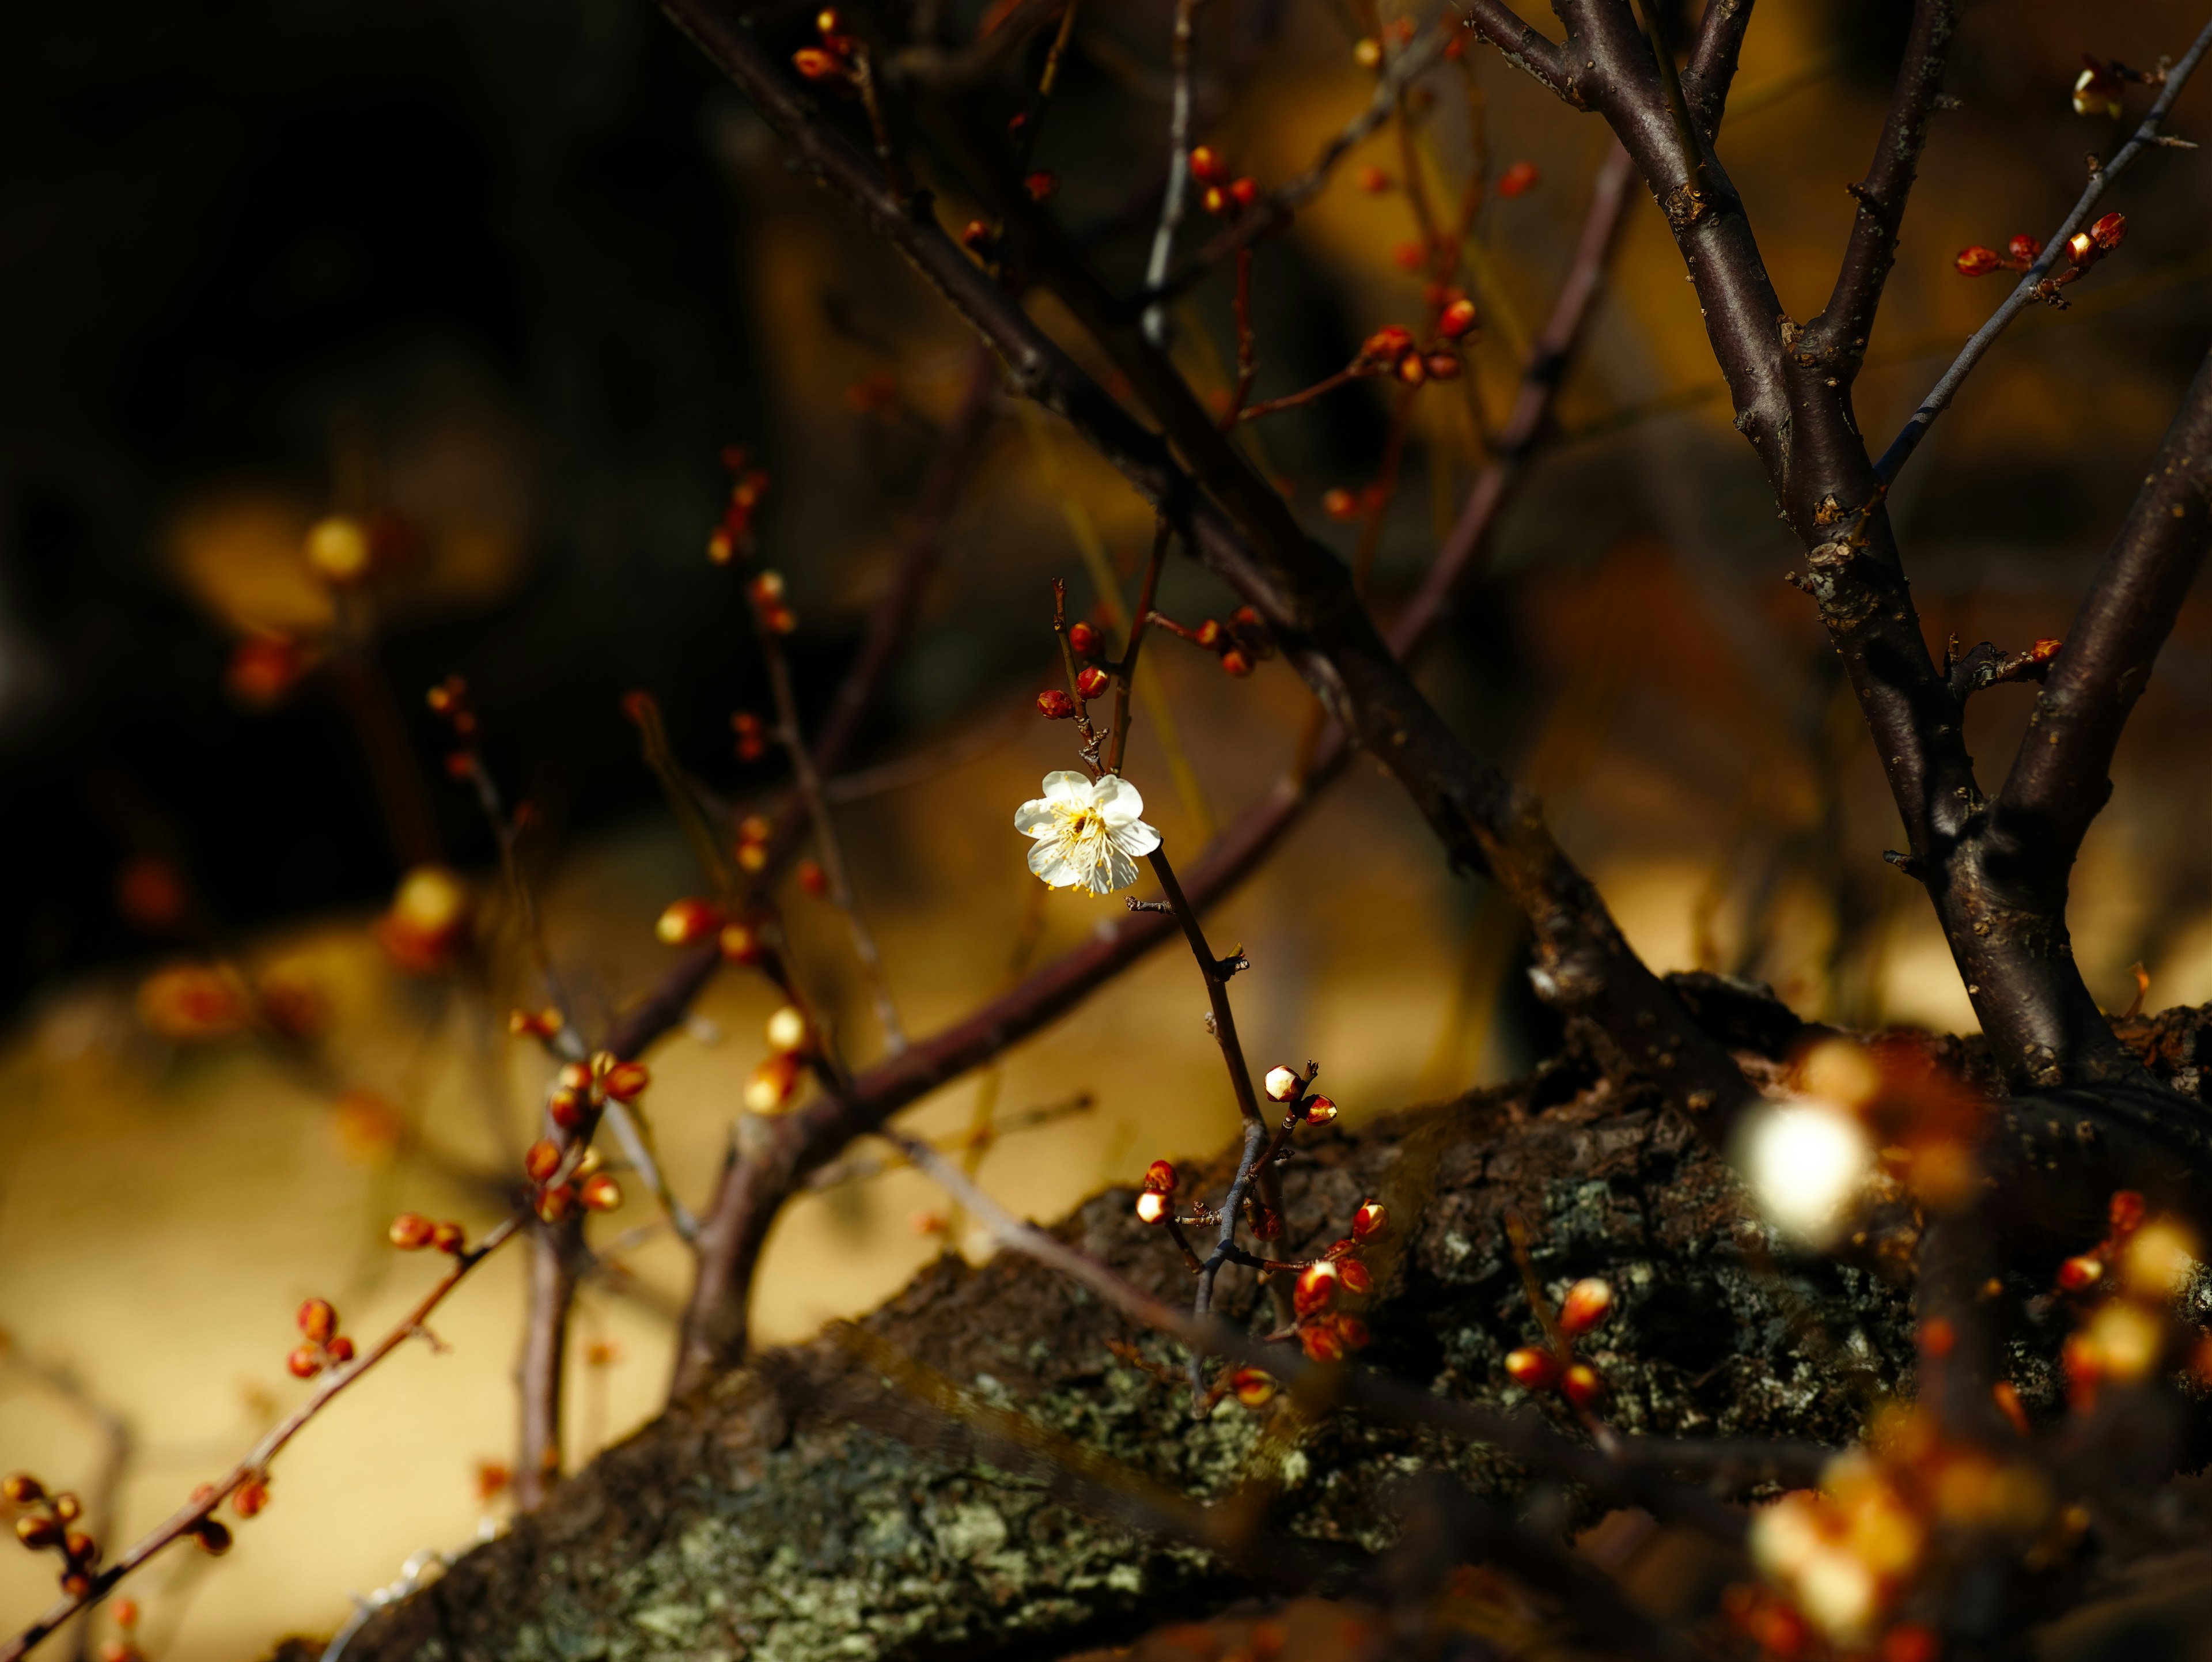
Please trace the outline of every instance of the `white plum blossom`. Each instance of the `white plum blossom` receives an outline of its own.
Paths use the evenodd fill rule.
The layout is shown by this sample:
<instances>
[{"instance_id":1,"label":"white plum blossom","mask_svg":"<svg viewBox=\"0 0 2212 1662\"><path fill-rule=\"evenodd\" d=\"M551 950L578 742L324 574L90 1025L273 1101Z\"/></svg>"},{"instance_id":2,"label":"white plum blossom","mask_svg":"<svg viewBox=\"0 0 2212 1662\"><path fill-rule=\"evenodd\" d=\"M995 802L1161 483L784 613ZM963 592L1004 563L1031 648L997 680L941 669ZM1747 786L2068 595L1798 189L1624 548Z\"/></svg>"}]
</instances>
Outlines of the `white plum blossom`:
<instances>
[{"instance_id":1,"label":"white plum blossom","mask_svg":"<svg viewBox=\"0 0 2212 1662\"><path fill-rule=\"evenodd\" d=\"M1042 797L1024 803L1014 817L1015 828L1035 840L1027 859L1030 871L1052 887L1080 886L1093 895L1104 896L1133 885L1138 876L1133 857L1149 854L1161 846L1158 831L1139 819L1144 804L1137 788L1111 774L1094 782L1078 771L1056 771L1043 777Z\"/></svg>"}]
</instances>

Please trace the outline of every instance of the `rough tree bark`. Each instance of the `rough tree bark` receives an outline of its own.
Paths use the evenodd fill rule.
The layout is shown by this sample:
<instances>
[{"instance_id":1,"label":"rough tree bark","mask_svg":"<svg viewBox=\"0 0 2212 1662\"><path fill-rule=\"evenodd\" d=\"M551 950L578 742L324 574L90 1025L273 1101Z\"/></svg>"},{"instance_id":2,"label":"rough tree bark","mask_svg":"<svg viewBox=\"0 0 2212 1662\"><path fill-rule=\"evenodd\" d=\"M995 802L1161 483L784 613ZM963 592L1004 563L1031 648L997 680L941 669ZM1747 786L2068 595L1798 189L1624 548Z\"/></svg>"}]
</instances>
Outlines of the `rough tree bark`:
<instances>
[{"instance_id":1,"label":"rough tree bark","mask_svg":"<svg viewBox=\"0 0 2212 1662\"><path fill-rule=\"evenodd\" d=\"M1528 1504L1528 1475L1495 1449L1331 1414L1304 1424L1283 1403L1255 1415L1231 1403L1194 1420L1174 1348L1027 1260L1004 1255L975 1269L946 1257L860 1323L719 1378L556 1489L546 1505L356 1635L345 1662L694 1659L872 1662L1066 1654L1267 1590L1266 1553L1241 1568L1137 1524L1149 1491L1217 1501L1248 1482L1274 1486L1267 1523L1274 1536L1353 1556L1391 1538L1388 1487L1414 1466L1442 1465L1477 1492ZM1314 1138L1285 1174L1286 1246L1302 1254L1327 1245L1369 1195L1392 1205L1399 1248L1376 1304L1368 1364L1459 1399L1512 1405L1502 1356L1534 1335L1506 1223L1523 1220L1546 1287L1602 1274L1620 1298L1592 1354L1610 1383L1609 1419L1623 1433L1842 1445L1880 1398L1911 1385L1911 1290L1870 1269L1796 1252L1754 1218L1735 1175L1656 1095L1578 1044L1522 1082ZM1188 1283L1177 1256L1115 1189L1082 1205L1058 1232L1158 1296L1180 1300ZM1674 978L1704 1026L1757 1068L1802 1036L1786 1008L1711 977ZM2197 1096L2211 1008L2119 1023L2121 1038L2158 1078ZM2056 1330L2018 1336L2009 1370L2033 1411L2057 1406ZM1231 1267L1218 1307L1241 1323L1268 1322L1250 1271ZM1978 1043L1933 1040L1939 1056L1993 1085L1997 1072ZM885 1377L894 1356L928 1372L938 1388ZM1234 1160L1188 1174L1218 1189ZM992 1410L1031 1424L1024 1448ZM1118 1355L1109 1342L1140 1352L1160 1377ZM1569 1495L1558 1516L1586 1519L1589 1508ZM317 1651L290 1641L287 1662Z\"/></svg>"}]
</instances>

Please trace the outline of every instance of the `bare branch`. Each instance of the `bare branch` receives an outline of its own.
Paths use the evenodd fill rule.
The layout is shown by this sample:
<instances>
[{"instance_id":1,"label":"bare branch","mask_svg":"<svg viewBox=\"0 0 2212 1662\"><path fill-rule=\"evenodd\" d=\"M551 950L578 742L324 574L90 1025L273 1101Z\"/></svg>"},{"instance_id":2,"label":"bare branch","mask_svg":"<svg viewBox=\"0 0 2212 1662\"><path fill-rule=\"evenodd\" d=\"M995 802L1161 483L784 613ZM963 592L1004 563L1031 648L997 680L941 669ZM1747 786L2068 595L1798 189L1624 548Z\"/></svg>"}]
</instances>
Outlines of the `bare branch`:
<instances>
[{"instance_id":1,"label":"bare branch","mask_svg":"<svg viewBox=\"0 0 2212 1662\"><path fill-rule=\"evenodd\" d=\"M2126 143L2112 158L2093 172L2082 192L2040 255L1996 312L1969 340L1881 455L1875 472L1884 484L1893 479L1983 356L2021 312L2037 297L2037 290L2067 253L2068 240L2080 229L2111 185L2146 149L2163 145L2160 126L2179 94L2212 46L2212 21L2208 21L2181 60L2169 70L2161 93Z\"/></svg>"},{"instance_id":2,"label":"bare branch","mask_svg":"<svg viewBox=\"0 0 2212 1662\"><path fill-rule=\"evenodd\" d=\"M1751 21L1755 0L1708 0L1683 77L1693 122L1708 145L1715 142L1737 68L1742 43Z\"/></svg>"},{"instance_id":3,"label":"bare branch","mask_svg":"<svg viewBox=\"0 0 2212 1662\"><path fill-rule=\"evenodd\" d=\"M1790 350L1792 362L1849 384L1859 372L1887 275L1894 263L1901 222L1941 88L1957 20L1958 0L1916 0L1912 25L1874 159L1863 181L1850 189L1858 206L1836 283L1825 310L1809 322Z\"/></svg>"},{"instance_id":4,"label":"bare branch","mask_svg":"<svg viewBox=\"0 0 2212 1662\"><path fill-rule=\"evenodd\" d=\"M1159 289L1168 276L1176 237L1183 216L1191 178L1189 161L1193 94L1193 40L1194 14L1201 0L1176 0L1171 47L1173 94L1169 138L1168 173L1160 213L1146 265L1146 286L1149 291ZM1164 303L1156 299L1146 307L1142 319L1146 338L1158 346L1165 346L1170 338Z\"/></svg>"},{"instance_id":5,"label":"bare branch","mask_svg":"<svg viewBox=\"0 0 2212 1662\"><path fill-rule=\"evenodd\" d=\"M532 1228L524 1338L515 1372L519 1405L519 1451L514 1478L516 1504L525 1511L540 1505L561 1476L562 1465L561 1433L568 1328L577 1281L577 1262L583 1251L581 1215L573 1214L555 1223L536 1222Z\"/></svg>"},{"instance_id":6,"label":"bare branch","mask_svg":"<svg viewBox=\"0 0 2212 1662\"><path fill-rule=\"evenodd\" d=\"M1580 90L1566 66L1569 49L1557 45L1522 20L1506 0L1463 0L1465 24L1495 46L1508 61L1576 108L1587 107Z\"/></svg>"}]
</instances>

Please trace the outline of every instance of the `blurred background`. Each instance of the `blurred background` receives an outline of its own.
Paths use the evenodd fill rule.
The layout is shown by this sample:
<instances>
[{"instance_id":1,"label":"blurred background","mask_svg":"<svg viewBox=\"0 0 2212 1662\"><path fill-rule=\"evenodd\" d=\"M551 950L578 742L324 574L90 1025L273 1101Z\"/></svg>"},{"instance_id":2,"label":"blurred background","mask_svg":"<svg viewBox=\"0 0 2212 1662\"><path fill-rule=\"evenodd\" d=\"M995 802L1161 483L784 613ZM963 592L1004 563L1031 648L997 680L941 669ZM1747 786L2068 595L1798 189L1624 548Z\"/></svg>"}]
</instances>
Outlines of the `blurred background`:
<instances>
[{"instance_id":1,"label":"blurred background","mask_svg":"<svg viewBox=\"0 0 2212 1662\"><path fill-rule=\"evenodd\" d=\"M668 963L653 921L671 899L704 888L621 698L651 691L678 754L714 791L769 801L783 782L732 753L731 713L768 709L737 580L703 557L728 489L720 453L748 445L771 484L757 523L799 631L790 639L803 708L817 716L853 652L975 355L942 307L850 222L651 7L635 0L15 8L0 22L0 776L15 877L0 913L0 1457L93 1500L103 1539L128 1539L162 1517L307 1390L283 1372L296 1301L329 1296L372 1333L431 1273L382 1244L395 1210L495 1215L456 1174L511 1161L530 1135L548 1066L505 1014L543 1001L501 912L495 849L423 691L467 677L486 759L532 806L528 866L587 1031L641 994ZM1530 782L1634 941L1659 967L1705 966L1766 981L1808 1015L1970 1028L1972 1014L1919 892L1881 859L1899 833L1855 710L1807 602L1782 582L1792 549L1723 395L1658 214L1635 193L1617 268L1560 406L1562 433L1424 669L1434 697L1490 753ZM1009 822L1042 772L1072 764L1068 732L1027 715L1055 673L1048 581L1064 576L1079 607L1115 575L1127 594L1151 522L1139 501L1049 419L997 408L945 537L945 563L841 795L837 820L908 1029L926 1034L1003 986L1036 928L1039 962L1119 903L1042 892ZM1892 501L1929 633L2008 648L2063 631L2207 340L2212 174L2194 154L2154 154L2114 191L2129 238L2065 311L2022 320L1937 429ZM1508 1076L1557 1036L1526 991L1520 932L1498 897L1452 874L1395 787L1356 767L1211 926L1255 967L1235 983L1254 1062L1314 1058L1355 1115ZM457 1546L506 1504L521 1259L494 1260L416 1347L367 1382L284 1457L270 1508L220 1565L179 1553L141 1586L149 1649L182 1662L254 1653L286 1629L327 1631L416 1549ZM1868 431L1891 433L2002 292L1951 257L1966 244L2045 234L2117 125L2068 97L2082 52L2139 66L2179 51L2203 21L2175 3L1971 4L1857 405ZM1470 49L1474 96L1449 64L1414 165L1455 193L1472 167L1495 189L1475 228L1483 317L1468 382L1410 405L1373 591L1387 612L1455 514L1577 232L1605 135ZM912 1122L950 1135L995 1105L986 1184L1041 1218L1235 1124L1196 981L1175 953L1127 976ZM2121 750L2076 885L2074 929L2091 988L2112 1006L2212 999L2212 845L2203 837L2212 612L2192 606ZM1786 305L1816 311L1874 139L1909 8L1901 0L1765 0L1721 151L1748 203ZM1340 368L1370 332L1419 323L1407 161L1387 129L1255 264L1261 398L1279 397ZM1367 100L1371 10L1332 0L1217 0L1202 13L1199 132L1264 186L1291 178ZM1057 209L1125 290L1139 271L1164 153L1167 0L1085 9L1038 158L1060 181ZM1126 770L1184 864L1285 765L1312 706L1273 662L1247 681L1169 638L1147 649L1170 728L1140 722ZM854 1172L792 1209L771 1242L757 1307L763 1337L795 1339L972 1245L910 1175ZM566 1439L573 1464L654 1413L686 1262L649 1206L593 1226L607 1269L580 1300ZM652 1059L658 1134L678 1190L705 1199L775 1001L755 977L726 971ZM1389 471L1391 401L1371 384L1258 424L1255 451L1316 533L1351 557L1363 532L1327 494L1364 491ZM476 948L428 974L379 945L402 874L430 863L459 873L477 921ZM807 981L861 1060L878 1034L835 910L794 883L783 896ZM1178 355L1201 392L1233 378L1225 277L1179 310ZM333 514L363 527L368 580L335 587L307 557L310 527ZM2014 742L2031 693L1999 688L1970 718L1986 784ZM52 1597L51 1562L0 1555L1 1626ZM1227 594L1179 559L1162 609L1190 622L1226 613ZM980 94L1016 107L1043 40ZM933 174L949 222L968 216L956 180Z\"/></svg>"}]
</instances>

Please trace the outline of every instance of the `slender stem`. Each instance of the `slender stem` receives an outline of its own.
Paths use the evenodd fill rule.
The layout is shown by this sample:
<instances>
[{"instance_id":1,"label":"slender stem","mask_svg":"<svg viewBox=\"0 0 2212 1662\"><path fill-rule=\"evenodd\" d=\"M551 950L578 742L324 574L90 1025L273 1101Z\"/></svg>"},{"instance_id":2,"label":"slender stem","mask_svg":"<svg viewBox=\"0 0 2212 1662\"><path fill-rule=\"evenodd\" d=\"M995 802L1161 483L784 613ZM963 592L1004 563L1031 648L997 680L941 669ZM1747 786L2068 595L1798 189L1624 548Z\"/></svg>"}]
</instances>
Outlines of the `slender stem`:
<instances>
[{"instance_id":1,"label":"slender stem","mask_svg":"<svg viewBox=\"0 0 2212 1662\"><path fill-rule=\"evenodd\" d=\"M2207 22L2180 61L2171 68L2160 94L2135 131L2112 159L2093 172L2085 188L2039 256L1990 318L1977 331L1928 393L1875 465L1875 474L1883 483L1893 481L1975 366L2015 317L2037 297L2038 289L2066 253L2069 239L2081 228L2113 181L2146 149L2165 143L2159 131L2173 103L2212 46L2212 21Z\"/></svg>"},{"instance_id":2,"label":"slender stem","mask_svg":"<svg viewBox=\"0 0 2212 1662\"><path fill-rule=\"evenodd\" d=\"M1244 407L1238 415L1239 421L1248 421L1309 404L1336 388L1356 380L1369 378L1385 372L1380 369L1349 367L1300 392Z\"/></svg>"},{"instance_id":3,"label":"slender stem","mask_svg":"<svg viewBox=\"0 0 2212 1662\"><path fill-rule=\"evenodd\" d=\"M1073 33L1081 0L1069 0L1062 12L1059 27L1048 50L1035 94L1025 112L1017 147L1018 172L1026 174L1035 153L1043 119L1054 92L1060 65Z\"/></svg>"},{"instance_id":4,"label":"slender stem","mask_svg":"<svg viewBox=\"0 0 2212 1662\"><path fill-rule=\"evenodd\" d=\"M1163 849L1155 849L1147 858L1192 951L1206 988L1212 1015L1212 1030L1221 1050L1241 1116L1247 1124L1266 1128L1237 1032L1222 962L1212 954L1200 921Z\"/></svg>"},{"instance_id":5,"label":"slender stem","mask_svg":"<svg viewBox=\"0 0 2212 1662\"><path fill-rule=\"evenodd\" d=\"M331 1373L316 1392L258 1441L230 1471L94 1576L86 1592L64 1598L0 1648L0 1662L16 1662L76 1613L103 1600L117 1585L165 1549L198 1531L234 1490L265 1472L273 1458L325 1407L411 1336L425 1330L424 1324L453 1289L478 1264L514 1233L522 1219L518 1213L501 1220L475 1248L457 1256L453 1268L405 1317L353 1363Z\"/></svg>"},{"instance_id":6,"label":"slender stem","mask_svg":"<svg viewBox=\"0 0 2212 1662\"><path fill-rule=\"evenodd\" d=\"M1095 778L1105 771L1100 758L1105 735L1097 732L1089 715L1088 703L1079 687L1079 676L1066 613L1066 586L1064 581L1055 578L1052 584L1054 600L1054 629L1061 657L1083 754Z\"/></svg>"},{"instance_id":7,"label":"slender stem","mask_svg":"<svg viewBox=\"0 0 2212 1662\"><path fill-rule=\"evenodd\" d=\"M568 1339L577 1282L577 1263L584 1251L581 1214L574 1213L554 1223L533 1223L524 1336L515 1373L519 1403L519 1450L514 1477L516 1506L526 1512L543 1503L562 1473L562 1430Z\"/></svg>"},{"instance_id":8,"label":"slender stem","mask_svg":"<svg viewBox=\"0 0 2212 1662\"><path fill-rule=\"evenodd\" d=\"M1220 424L1224 431L1231 430L1239 420L1256 377L1256 340L1251 318L1250 298L1253 249L1249 245L1237 250L1233 307L1237 333L1237 380Z\"/></svg>"},{"instance_id":9,"label":"slender stem","mask_svg":"<svg viewBox=\"0 0 2212 1662\"><path fill-rule=\"evenodd\" d=\"M1131 694L1138 668L1139 655L1147 626L1153 617L1153 603L1172 529L1169 521L1163 516L1158 521L1152 549L1121 661L1115 668L1116 689L1113 734L1104 772L1117 776L1121 771L1131 723Z\"/></svg>"},{"instance_id":10,"label":"slender stem","mask_svg":"<svg viewBox=\"0 0 2212 1662\"><path fill-rule=\"evenodd\" d=\"M1190 181L1189 156L1193 96L1193 41L1194 15L1201 0L1176 0L1170 55L1173 90L1170 133L1169 174L1146 269L1146 291L1158 290L1168 277L1176 237L1184 214ZM1143 332L1157 346L1165 346L1169 337L1166 308L1160 300L1152 300L1143 313Z\"/></svg>"}]
</instances>

